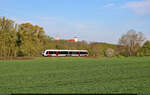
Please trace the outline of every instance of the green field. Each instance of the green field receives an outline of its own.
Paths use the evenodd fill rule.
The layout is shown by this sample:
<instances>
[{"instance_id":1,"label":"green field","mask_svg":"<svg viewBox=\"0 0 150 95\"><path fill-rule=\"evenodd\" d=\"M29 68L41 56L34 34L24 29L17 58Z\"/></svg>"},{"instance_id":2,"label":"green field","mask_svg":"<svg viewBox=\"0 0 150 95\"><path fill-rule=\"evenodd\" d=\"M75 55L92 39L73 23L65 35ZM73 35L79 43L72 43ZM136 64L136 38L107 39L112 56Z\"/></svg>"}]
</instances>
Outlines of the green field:
<instances>
[{"instance_id":1,"label":"green field","mask_svg":"<svg viewBox=\"0 0 150 95\"><path fill-rule=\"evenodd\" d=\"M8 61L1 60L0 63L0 93L150 93L150 57L141 57L119 58L79 58L75 57L71 58L60 58L51 57L47 58L38 58L31 60L6 60Z\"/></svg>"}]
</instances>

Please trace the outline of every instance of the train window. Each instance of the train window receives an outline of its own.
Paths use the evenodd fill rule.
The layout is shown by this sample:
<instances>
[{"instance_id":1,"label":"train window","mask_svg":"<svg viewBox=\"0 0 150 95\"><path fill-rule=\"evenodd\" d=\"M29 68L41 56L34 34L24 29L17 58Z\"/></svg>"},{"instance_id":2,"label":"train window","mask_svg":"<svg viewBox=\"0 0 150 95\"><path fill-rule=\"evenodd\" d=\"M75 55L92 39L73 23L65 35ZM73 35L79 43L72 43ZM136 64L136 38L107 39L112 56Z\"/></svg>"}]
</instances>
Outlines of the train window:
<instances>
[{"instance_id":1,"label":"train window","mask_svg":"<svg viewBox=\"0 0 150 95\"><path fill-rule=\"evenodd\" d=\"M69 54L72 54L72 52L69 52Z\"/></svg>"},{"instance_id":2,"label":"train window","mask_svg":"<svg viewBox=\"0 0 150 95\"><path fill-rule=\"evenodd\" d=\"M70 54L78 54L78 51L72 51L70 52L68 53Z\"/></svg>"},{"instance_id":3,"label":"train window","mask_svg":"<svg viewBox=\"0 0 150 95\"><path fill-rule=\"evenodd\" d=\"M50 54L53 54L53 51L50 51Z\"/></svg>"},{"instance_id":4,"label":"train window","mask_svg":"<svg viewBox=\"0 0 150 95\"><path fill-rule=\"evenodd\" d=\"M53 51L53 54L56 54L56 51Z\"/></svg>"},{"instance_id":5,"label":"train window","mask_svg":"<svg viewBox=\"0 0 150 95\"><path fill-rule=\"evenodd\" d=\"M88 54L88 52L80 52L80 54Z\"/></svg>"},{"instance_id":6,"label":"train window","mask_svg":"<svg viewBox=\"0 0 150 95\"><path fill-rule=\"evenodd\" d=\"M47 51L46 54L56 54L56 51Z\"/></svg>"},{"instance_id":7,"label":"train window","mask_svg":"<svg viewBox=\"0 0 150 95\"><path fill-rule=\"evenodd\" d=\"M66 51L63 52L64 54L68 54L68 52Z\"/></svg>"},{"instance_id":8,"label":"train window","mask_svg":"<svg viewBox=\"0 0 150 95\"><path fill-rule=\"evenodd\" d=\"M72 52L72 54L78 54L78 52Z\"/></svg>"},{"instance_id":9,"label":"train window","mask_svg":"<svg viewBox=\"0 0 150 95\"><path fill-rule=\"evenodd\" d=\"M66 51L60 51L59 54L68 54L68 52Z\"/></svg>"}]
</instances>

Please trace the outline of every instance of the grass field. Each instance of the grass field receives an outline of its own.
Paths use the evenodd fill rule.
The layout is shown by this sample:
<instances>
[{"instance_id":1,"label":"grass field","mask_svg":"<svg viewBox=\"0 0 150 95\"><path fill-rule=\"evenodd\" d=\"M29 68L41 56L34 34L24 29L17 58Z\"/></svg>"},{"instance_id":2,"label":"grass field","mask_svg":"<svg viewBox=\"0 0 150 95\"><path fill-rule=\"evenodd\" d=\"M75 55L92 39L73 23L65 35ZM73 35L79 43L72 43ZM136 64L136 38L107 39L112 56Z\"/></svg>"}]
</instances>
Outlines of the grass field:
<instances>
[{"instance_id":1,"label":"grass field","mask_svg":"<svg viewBox=\"0 0 150 95\"><path fill-rule=\"evenodd\" d=\"M38 58L31 60L0 60L0 93L150 93L150 57L144 57L116 58L75 58L77 57L71 58L56 58L52 57L54 58Z\"/></svg>"}]
</instances>

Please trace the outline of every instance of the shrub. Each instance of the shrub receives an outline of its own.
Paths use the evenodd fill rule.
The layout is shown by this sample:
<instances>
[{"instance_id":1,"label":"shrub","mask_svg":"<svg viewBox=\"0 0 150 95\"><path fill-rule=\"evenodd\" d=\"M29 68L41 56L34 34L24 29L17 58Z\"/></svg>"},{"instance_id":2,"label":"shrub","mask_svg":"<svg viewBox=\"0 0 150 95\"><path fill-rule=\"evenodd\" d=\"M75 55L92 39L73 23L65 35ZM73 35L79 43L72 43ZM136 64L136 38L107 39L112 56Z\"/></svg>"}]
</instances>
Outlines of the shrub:
<instances>
[{"instance_id":1,"label":"shrub","mask_svg":"<svg viewBox=\"0 0 150 95\"><path fill-rule=\"evenodd\" d=\"M105 52L105 56L108 57L113 57L114 55L114 50L112 48L108 48Z\"/></svg>"}]
</instances>

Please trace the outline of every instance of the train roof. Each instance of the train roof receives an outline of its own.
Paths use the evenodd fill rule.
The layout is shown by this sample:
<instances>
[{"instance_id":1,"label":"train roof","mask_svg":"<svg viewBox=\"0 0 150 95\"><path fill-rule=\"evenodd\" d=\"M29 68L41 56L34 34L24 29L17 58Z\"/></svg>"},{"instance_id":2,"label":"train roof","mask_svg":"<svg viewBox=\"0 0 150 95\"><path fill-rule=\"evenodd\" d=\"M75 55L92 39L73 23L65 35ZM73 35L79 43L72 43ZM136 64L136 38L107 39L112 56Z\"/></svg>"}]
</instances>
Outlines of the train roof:
<instances>
[{"instance_id":1,"label":"train roof","mask_svg":"<svg viewBox=\"0 0 150 95\"><path fill-rule=\"evenodd\" d=\"M58 50L52 49L48 49L44 51L88 51L86 50Z\"/></svg>"}]
</instances>

